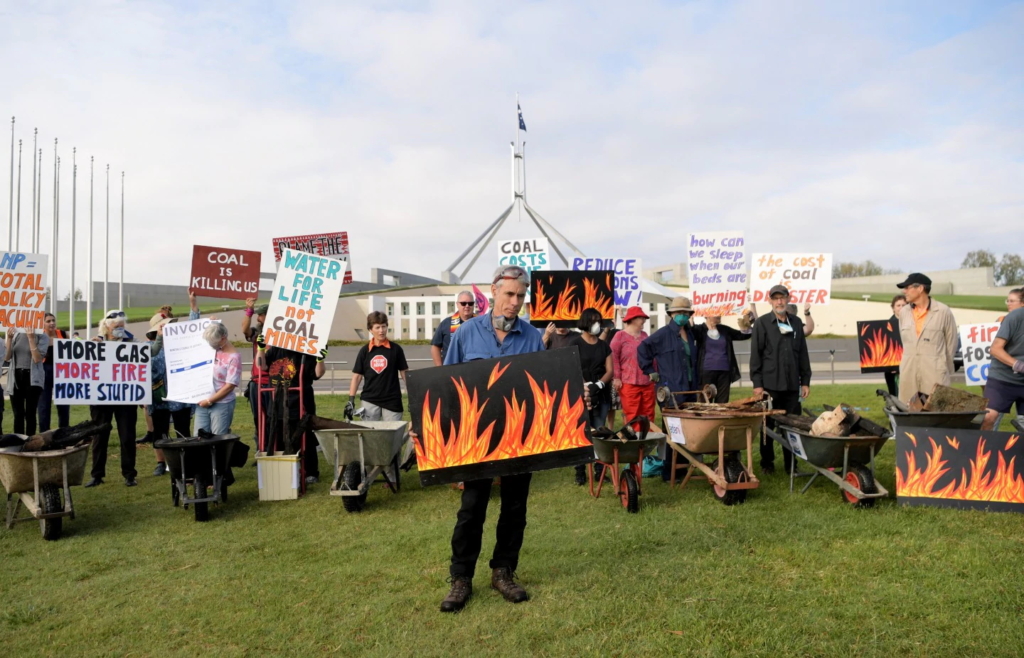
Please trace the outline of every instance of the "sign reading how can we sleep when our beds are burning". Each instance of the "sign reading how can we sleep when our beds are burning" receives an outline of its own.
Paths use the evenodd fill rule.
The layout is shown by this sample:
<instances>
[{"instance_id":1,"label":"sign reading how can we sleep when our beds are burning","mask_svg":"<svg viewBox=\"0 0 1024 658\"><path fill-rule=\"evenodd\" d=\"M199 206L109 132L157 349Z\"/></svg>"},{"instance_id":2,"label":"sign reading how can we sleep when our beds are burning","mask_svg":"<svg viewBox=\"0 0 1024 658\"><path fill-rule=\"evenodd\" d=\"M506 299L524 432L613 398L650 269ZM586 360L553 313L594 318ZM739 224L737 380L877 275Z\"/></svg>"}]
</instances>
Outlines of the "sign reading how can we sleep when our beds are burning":
<instances>
[{"instance_id":1,"label":"sign reading how can we sleep when our beds are burning","mask_svg":"<svg viewBox=\"0 0 1024 658\"><path fill-rule=\"evenodd\" d=\"M29 331L42 330L47 296L47 267L48 259L46 255L17 252L0 252L0 327L6 330L19 329Z\"/></svg>"},{"instance_id":2,"label":"sign reading how can we sleep when our beds are burning","mask_svg":"<svg viewBox=\"0 0 1024 658\"><path fill-rule=\"evenodd\" d=\"M89 405L152 404L150 344L129 342L56 339L55 344L53 401L57 404Z\"/></svg>"},{"instance_id":3,"label":"sign reading how can we sleep when our beds are burning","mask_svg":"<svg viewBox=\"0 0 1024 658\"><path fill-rule=\"evenodd\" d=\"M704 316L722 316L734 313L746 306L749 284L746 269L745 247L743 233L738 231L690 233L687 240L687 256L692 302L696 314Z\"/></svg>"},{"instance_id":4,"label":"sign reading how can we sleep when our beds are burning","mask_svg":"<svg viewBox=\"0 0 1024 658\"><path fill-rule=\"evenodd\" d=\"M768 302L769 292L773 286L782 284L790 291L790 303L803 304L826 305L830 303L830 297L832 273L832 253L754 253L751 259L751 302Z\"/></svg>"},{"instance_id":5,"label":"sign reading how can we sleep when our beds are burning","mask_svg":"<svg viewBox=\"0 0 1024 658\"><path fill-rule=\"evenodd\" d=\"M314 255L284 248L264 327L264 337L267 345L275 346L315 356L327 344L345 273L345 263L332 257Z\"/></svg>"}]
</instances>

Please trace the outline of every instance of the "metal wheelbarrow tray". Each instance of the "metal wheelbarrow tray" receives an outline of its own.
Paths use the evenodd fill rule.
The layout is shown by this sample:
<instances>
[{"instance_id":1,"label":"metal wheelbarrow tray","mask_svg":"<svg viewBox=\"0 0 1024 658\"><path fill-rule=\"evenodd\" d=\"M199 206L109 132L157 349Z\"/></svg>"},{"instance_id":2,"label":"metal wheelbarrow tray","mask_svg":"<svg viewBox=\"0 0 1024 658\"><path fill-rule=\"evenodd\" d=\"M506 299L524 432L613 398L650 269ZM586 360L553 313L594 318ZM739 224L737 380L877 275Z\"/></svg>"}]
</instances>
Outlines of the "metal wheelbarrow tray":
<instances>
[{"instance_id":1,"label":"metal wheelbarrow tray","mask_svg":"<svg viewBox=\"0 0 1024 658\"><path fill-rule=\"evenodd\" d=\"M632 513L639 512L639 498L641 494L642 462L645 456L657 454L667 437L661 433L648 431L649 423L645 418L639 438L626 440L616 435L605 437L593 435L592 440L596 463L602 466L595 487L594 462L587 465L590 494L596 498L600 497L602 486L609 471L612 485L626 511ZM626 466L619 472L620 465Z\"/></svg>"},{"instance_id":2,"label":"metal wheelbarrow tray","mask_svg":"<svg viewBox=\"0 0 1024 658\"><path fill-rule=\"evenodd\" d=\"M400 470L403 449L409 447L409 432L411 424L407 421L361 421L357 424L337 423L346 426L338 428L316 427L338 422L317 418L313 428L327 460L334 465L334 475L330 491L331 495L342 496L342 503L347 512L357 512L363 510L369 488L378 476L382 477L393 493L400 491Z\"/></svg>"},{"instance_id":3,"label":"metal wheelbarrow tray","mask_svg":"<svg viewBox=\"0 0 1024 658\"><path fill-rule=\"evenodd\" d=\"M203 522L209 519L209 503L226 502L228 496L225 478L233 450L240 437L234 433L205 437L165 438L155 442L154 447L163 451L167 467L171 474L171 487L172 503L176 507L182 504L186 510L192 504L196 521ZM193 496L188 495L188 483L193 484Z\"/></svg>"},{"instance_id":4,"label":"metal wheelbarrow tray","mask_svg":"<svg viewBox=\"0 0 1024 658\"><path fill-rule=\"evenodd\" d=\"M7 492L6 527L11 530L17 521L39 520L41 533L45 540L58 540L62 533L62 517L76 518L70 490L71 486L82 485L90 443L59 450L32 452L21 452L15 449L0 450L0 480ZM23 504L31 516L17 519L18 505ZM60 497L63 490L63 503Z\"/></svg>"}]
</instances>

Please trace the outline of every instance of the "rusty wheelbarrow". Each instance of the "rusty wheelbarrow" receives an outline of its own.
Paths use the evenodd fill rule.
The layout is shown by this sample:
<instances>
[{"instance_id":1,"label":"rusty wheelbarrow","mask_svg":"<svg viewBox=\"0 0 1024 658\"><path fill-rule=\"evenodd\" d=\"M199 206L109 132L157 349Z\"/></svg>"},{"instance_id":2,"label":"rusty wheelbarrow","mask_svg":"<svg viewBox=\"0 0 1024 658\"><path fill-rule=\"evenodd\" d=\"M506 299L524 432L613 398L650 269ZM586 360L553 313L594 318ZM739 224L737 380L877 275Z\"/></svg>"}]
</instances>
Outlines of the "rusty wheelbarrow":
<instances>
[{"instance_id":1,"label":"rusty wheelbarrow","mask_svg":"<svg viewBox=\"0 0 1024 658\"><path fill-rule=\"evenodd\" d=\"M639 496L641 495L642 465L645 455L657 454L666 439L665 434L649 431L650 421L644 416L638 416L627 423L617 432L613 433L607 430L595 431L592 436L595 457L595 461L587 465L590 495L599 498L605 478L609 477L623 507L630 513L637 513L639 509ZM640 433L634 433L631 427L635 422L640 424ZM595 469L599 470L599 475L595 477ZM624 466L620 473L619 466Z\"/></svg>"}]
</instances>

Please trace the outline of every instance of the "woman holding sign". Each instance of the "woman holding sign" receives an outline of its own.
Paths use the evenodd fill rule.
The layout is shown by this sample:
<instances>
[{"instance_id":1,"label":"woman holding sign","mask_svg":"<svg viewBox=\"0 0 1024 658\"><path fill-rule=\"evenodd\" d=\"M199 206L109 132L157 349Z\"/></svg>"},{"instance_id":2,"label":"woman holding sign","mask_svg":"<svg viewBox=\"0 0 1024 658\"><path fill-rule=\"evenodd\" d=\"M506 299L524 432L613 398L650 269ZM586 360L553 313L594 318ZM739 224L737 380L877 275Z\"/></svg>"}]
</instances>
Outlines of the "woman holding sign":
<instances>
[{"instance_id":1,"label":"woman holding sign","mask_svg":"<svg viewBox=\"0 0 1024 658\"><path fill-rule=\"evenodd\" d=\"M217 321L209 323L204 332L204 338L216 352L214 357L213 378L213 388L215 392L205 400L201 401L196 412L196 434L202 429L217 435L229 433L236 400L236 389L241 383L241 356L228 339L228 332L223 323Z\"/></svg>"},{"instance_id":2,"label":"woman holding sign","mask_svg":"<svg viewBox=\"0 0 1024 658\"><path fill-rule=\"evenodd\" d=\"M91 407L91 416L93 420L105 423L116 423L120 447L120 467L126 486L131 487L137 486L136 447L138 408L136 404L100 404ZM93 339L97 341L126 342L133 342L132 336L125 328L125 313L120 310L112 310L107 313L99 325L100 334ZM83 486L90 488L104 483L107 455L110 433L109 429L95 436L93 441L91 479Z\"/></svg>"},{"instance_id":3,"label":"woman holding sign","mask_svg":"<svg viewBox=\"0 0 1024 658\"><path fill-rule=\"evenodd\" d=\"M45 373L43 365L50 339L44 334L36 334L31 330L27 333L12 328L8 330L6 341L6 355L10 365L7 384L14 416L14 433L32 435L36 434L36 413L39 397L45 383Z\"/></svg>"}]
</instances>

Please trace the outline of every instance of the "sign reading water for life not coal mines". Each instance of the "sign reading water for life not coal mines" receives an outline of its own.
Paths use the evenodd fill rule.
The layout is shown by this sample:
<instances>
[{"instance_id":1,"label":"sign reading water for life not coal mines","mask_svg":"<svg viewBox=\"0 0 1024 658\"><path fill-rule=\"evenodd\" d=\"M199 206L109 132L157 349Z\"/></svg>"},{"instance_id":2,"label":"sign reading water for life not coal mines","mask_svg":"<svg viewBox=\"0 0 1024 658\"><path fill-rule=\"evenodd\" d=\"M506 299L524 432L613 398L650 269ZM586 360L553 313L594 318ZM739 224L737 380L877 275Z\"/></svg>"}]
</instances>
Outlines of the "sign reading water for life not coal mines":
<instances>
[{"instance_id":1,"label":"sign reading water for life not coal mines","mask_svg":"<svg viewBox=\"0 0 1024 658\"><path fill-rule=\"evenodd\" d=\"M982 324L962 325L958 327L961 343L961 348L963 359L963 368L967 385L983 385L987 383L991 360L991 346L1000 327L1000 323L984 323Z\"/></svg>"},{"instance_id":2,"label":"sign reading water for life not coal mines","mask_svg":"<svg viewBox=\"0 0 1024 658\"><path fill-rule=\"evenodd\" d=\"M549 253L549 244L547 238L531 238L527 239L507 240L498 244L498 261L500 266L518 266L529 272L549 269L550 258Z\"/></svg>"},{"instance_id":3,"label":"sign reading water for life not coal mines","mask_svg":"<svg viewBox=\"0 0 1024 658\"><path fill-rule=\"evenodd\" d=\"M746 269L745 248L743 233L738 231L723 232L706 232L689 234L687 241L687 255L692 301L696 315L719 316L732 314L746 305L749 285Z\"/></svg>"},{"instance_id":4,"label":"sign reading water for life not coal mines","mask_svg":"<svg viewBox=\"0 0 1024 658\"><path fill-rule=\"evenodd\" d=\"M0 327L7 330L20 329L27 331L42 330L45 310L47 283L47 267L48 259L46 255L17 252L0 252Z\"/></svg>"},{"instance_id":5,"label":"sign reading water for life not coal mines","mask_svg":"<svg viewBox=\"0 0 1024 658\"><path fill-rule=\"evenodd\" d=\"M189 291L199 295L237 299L256 298L259 292L261 252L194 245L191 276Z\"/></svg>"},{"instance_id":6,"label":"sign reading water for life not coal mines","mask_svg":"<svg viewBox=\"0 0 1024 658\"><path fill-rule=\"evenodd\" d=\"M575 257L572 261L572 271L614 271L614 306L627 307L640 304L642 300L642 291L641 287L642 275L641 259L609 258L583 258Z\"/></svg>"},{"instance_id":7,"label":"sign reading water for life not coal mines","mask_svg":"<svg viewBox=\"0 0 1024 658\"><path fill-rule=\"evenodd\" d=\"M64 339L56 339L55 344L53 401L57 404L88 405L151 404L152 396L151 386L150 345L145 343Z\"/></svg>"},{"instance_id":8,"label":"sign reading water for life not coal mines","mask_svg":"<svg viewBox=\"0 0 1024 658\"><path fill-rule=\"evenodd\" d=\"M818 305L826 305L830 303L830 296L832 273L832 253L756 253L751 256L751 302L768 302L769 292L773 286L782 284L790 291L790 303L799 304L808 303Z\"/></svg>"},{"instance_id":9,"label":"sign reading water for life not coal mines","mask_svg":"<svg viewBox=\"0 0 1024 658\"><path fill-rule=\"evenodd\" d=\"M304 253L284 247L264 327L264 336L267 344L315 356L321 349L326 348L345 273L345 263L335 258Z\"/></svg>"}]
</instances>

